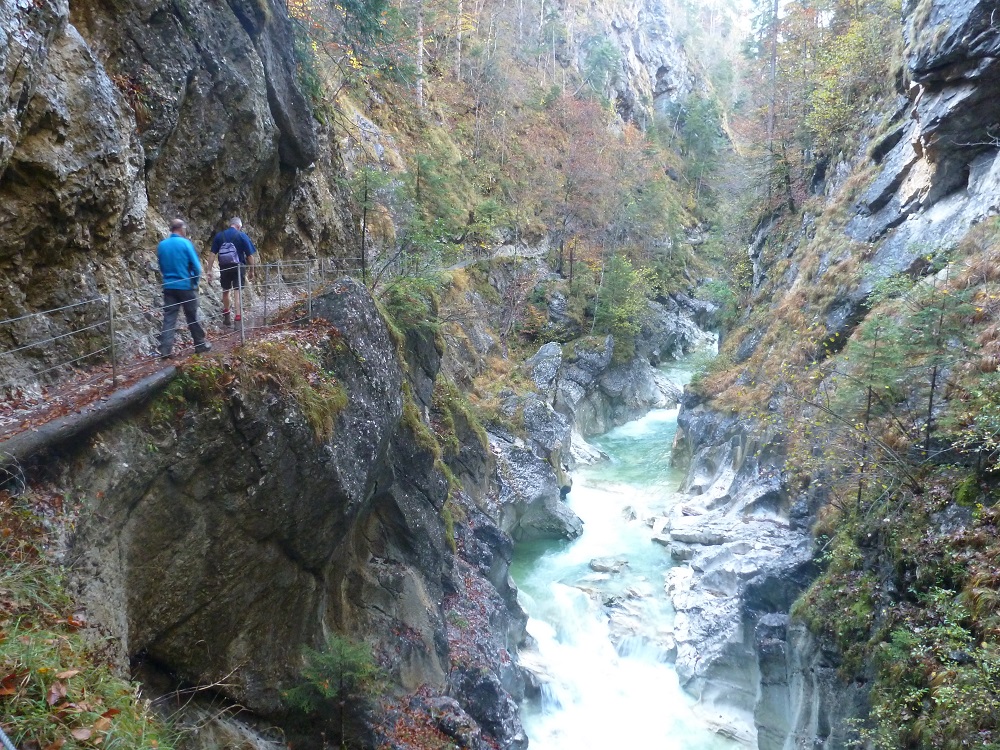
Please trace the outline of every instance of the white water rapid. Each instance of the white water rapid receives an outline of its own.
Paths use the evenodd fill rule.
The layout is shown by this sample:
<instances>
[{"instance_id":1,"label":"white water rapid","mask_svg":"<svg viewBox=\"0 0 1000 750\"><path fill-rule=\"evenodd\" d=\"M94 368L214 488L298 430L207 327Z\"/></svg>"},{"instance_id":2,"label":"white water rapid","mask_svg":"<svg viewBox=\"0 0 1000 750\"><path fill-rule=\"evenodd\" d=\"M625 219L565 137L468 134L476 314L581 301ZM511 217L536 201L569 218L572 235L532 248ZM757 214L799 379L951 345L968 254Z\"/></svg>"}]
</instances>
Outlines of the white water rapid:
<instances>
[{"instance_id":1,"label":"white water rapid","mask_svg":"<svg viewBox=\"0 0 1000 750\"><path fill-rule=\"evenodd\" d=\"M528 631L537 640L539 668L545 675L541 701L524 706L524 723L532 750L721 750L738 746L710 731L692 712L693 699L682 691L672 665L668 661L673 613L664 590L664 574L672 564L668 549L651 541L652 530L644 520L662 515L679 497L676 492L683 475L669 466L672 441L676 430L677 409L654 411L593 441L610 459L576 471L568 501L585 523L583 536L571 543L543 543L519 546L512 573L520 589L522 603L530 617ZM590 562L605 557L604 567L627 561L619 573L593 571ZM674 381L685 382L689 375L681 367L665 371Z\"/></svg>"}]
</instances>

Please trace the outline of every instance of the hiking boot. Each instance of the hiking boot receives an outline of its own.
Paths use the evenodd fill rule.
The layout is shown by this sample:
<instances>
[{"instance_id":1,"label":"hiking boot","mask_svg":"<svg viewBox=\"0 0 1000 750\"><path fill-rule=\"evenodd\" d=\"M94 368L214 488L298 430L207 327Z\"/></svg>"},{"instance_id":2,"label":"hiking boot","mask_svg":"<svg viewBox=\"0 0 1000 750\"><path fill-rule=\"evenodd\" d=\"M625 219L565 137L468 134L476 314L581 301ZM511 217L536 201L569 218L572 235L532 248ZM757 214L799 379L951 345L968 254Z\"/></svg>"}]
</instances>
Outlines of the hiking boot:
<instances>
[{"instance_id":1,"label":"hiking boot","mask_svg":"<svg viewBox=\"0 0 1000 750\"><path fill-rule=\"evenodd\" d=\"M212 349L212 345L208 341L204 341L194 346L195 353L204 353L209 351Z\"/></svg>"},{"instance_id":2,"label":"hiking boot","mask_svg":"<svg viewBox=\"0 0 1000 750\"><path fill-rule=\"evenodd\" d=\"M227 327L232 326L232 320L230 310L226 309L228 310L223 310L222 314L223 318L223 325Z\"/></svg>"}]
</instances>

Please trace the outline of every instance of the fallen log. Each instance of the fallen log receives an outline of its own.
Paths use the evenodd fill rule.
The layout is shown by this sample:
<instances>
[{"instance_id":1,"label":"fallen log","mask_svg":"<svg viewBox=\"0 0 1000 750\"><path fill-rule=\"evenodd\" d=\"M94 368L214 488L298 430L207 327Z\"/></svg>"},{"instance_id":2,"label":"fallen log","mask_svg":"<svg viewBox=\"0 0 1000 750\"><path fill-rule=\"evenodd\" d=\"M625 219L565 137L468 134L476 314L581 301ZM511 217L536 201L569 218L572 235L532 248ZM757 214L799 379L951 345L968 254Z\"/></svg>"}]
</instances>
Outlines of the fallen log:
<instances>
[{"instance_id":1,"label":"fallen log","mask_svg":"<svg viewBox=\"0 0 1000 750\"><path fill-rule=\"evenodd\" d=\"M148 376L128 387L115 392L105 399L95 401L77 412L28 429L0 441L0 481L16 474L11 468L25 463L35 455L52 449L72 439L82 435L134 408L163 390L177 374L177 368L172 366Z\"/></svg>"}]
</instances>

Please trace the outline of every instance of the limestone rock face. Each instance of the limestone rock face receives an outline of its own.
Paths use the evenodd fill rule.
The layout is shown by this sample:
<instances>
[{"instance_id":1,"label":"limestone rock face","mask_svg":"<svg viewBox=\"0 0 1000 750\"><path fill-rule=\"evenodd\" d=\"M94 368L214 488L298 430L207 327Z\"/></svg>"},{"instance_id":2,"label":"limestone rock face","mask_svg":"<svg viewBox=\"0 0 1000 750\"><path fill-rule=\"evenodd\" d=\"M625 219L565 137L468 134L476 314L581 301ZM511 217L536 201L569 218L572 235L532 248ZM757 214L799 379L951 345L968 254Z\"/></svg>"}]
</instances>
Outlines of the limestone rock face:
<instances>
[{"instance_id":1,"label":"limestone rock face","mask_svg":"<svg viewBox=\"0 0 1000 750\"><path fill-rule=\"evenodd\" d=\"M643 0L637 3L608 5L594 4L579 7L567 13L567 23L572 35L571 52L580 71L587 69L587 57L594 44L607 39L618 49L621 59L621 70L617 71L609 85L608 96L621 116L642 126L651 124L654 113L665 113L670 105L684 99L695 87L695 76L681 40L670 22L671 12L658 0Z\"/></svg>"},{"instance_id":2,"label":"limestone rock face","mask_svg":"<svg viewBox=\"0 0 1000 750\"><path fill-rule=\"evenodd\" d=\"M132 341L153 327L144 316L123 314L153 305L156 295L155 250L169 220L179 215L188 221L191 237L201 250L230 215L241 214L263 257L340 255L353 230L338 176L341 170L337 147L317 125L296 80L292 33L285 6L272 0L192 1L179 5L141 0L83 0L79 2L4 0L0 5L0 91L4 91L0 126L0 318L14 317L116 292L122 301L120 332ZM3 331L5 348L90 325L108 313L98 304L51 318L26 322ZM68 343L60 340L36 362L4 360L9 380L67 358Z\"/></svg>"},{"instance_id":3,"label":"limestone rock face","mask_svg":"<svg viewBox=\"0 0 1000 750\"><path fill-rule=\"evenodd\" d=\"M665 304L650 302L648 318L637 340L635 357L625 365L612 364L614 342L611 336L583 338L565 345L554 342L545 343L524 365L539 393L505 394L502 410L509 420L519 419L523 427L523 440L493 425L490 443L497 460L497 494L494 500L500 525L516 539L555 538L574 538L582 532L582 522L561 498L570 489L566 472L575 462L588 463L599 459L601 454L585 442L585 436L603 433L654 408L671 406L679 402L682 390L652 365L680 355L712 338L694 325L690 310L669 299Z\"/></svg>"},{"instance_id":4,"label":"limestone rock face","mask_svg":"<svg viewBox=\"0 0 1000 750\"><path fill-rule=\"evenodd\" d=\"M544 538L557 539L574 539L583 532L583 523L563 500L563 494L552 465L528 448L494 436L492 445L497 457L500 490L498 500L501 517L500 526L518 541Z\"/></svg>"},{"instance_id":5,"label":"limestone rock face","mask_svg":"<svg viewBox=\"0 0 1000 750\"><path fill-rule=\"evenodd\" d=\"M551 399L556 410L567 416L583 437L602 433L639 416L652 408L669 406L679 401L680 389L652 366L646 358L658 358L662 348L652 336L636 346L645 352L624 365L612 365L613 339L608 337L577 340L563 347L554 343L544 345L527 363L536 386Z\"/></svg>"},{"instance_id":6,"label":"limestone rock face","mask_svg":"<svg viewBox=\"0 0 1000 750\"><path fill-rule=\"evenodd\" d=\"M864 685L839 682L835 653L788 616L789 605L817 573L809 531L819 501L812 492L790 498L783 479L784 461L780 437L735 415L721 414L688 399L681 410L678 453L690 456L690 471L684 490L691 495L659 535L681 565L671 570L667 584L677 610L678 673L710 713L727 716L761 750L812 747L833 750L849 746L845 727L868 712ZM995 135L1000 115L1000 26L996 24L997 3L974 0L904 1L906 91L890 104L886 128L865 147L854 166L873 162L871 179L861 188L844 224L845 241L865 242L871 250L859 274L840 287L823 315L827 333L846 339L868 312L865 300L880 281L903 272L920 279L931 271L925 256L960 241L975 224L1000 213L1000 152ZM807 215L777 253L793 260L784 278L769 278L772 268L760 252L778 217L764 217L754 233L748 250L754 273L754 290L782 291L804 281L795 249L814 238L815 218ZM830 168L826 192L836 201L853 169L847 162ZM753 354L767 328L750 331L734 350L737 363ZM833 269L839 258L825 251L814 268L817 279Z\"/></svg>"},{"instance_id":7,"label":"limestone rock face","mask_svg":"<svg viewBox=\"0 0 1000 750\"><path fill-rule=\"evenodd\" d=\"M775 687L773 674L786 668L768 648L782 653L789 606L817 573L808 529L792 510L782 482L783 451L779 436L756 433L736 415L723 415L686 400L678 420L681 451L691 456L689 472L683 489L690 497L673 508L658 538L668 545L678 565L667 572L666 587L677 613L674 634L677 645L676 667L683 686L699 699L699 712L707 721L760 748L779 748L782 744L770 744L790 721L790 713L775 713L788 705L787 680Z\"/></svg>"},{"instance_id":8,"label":"limestone rock face","mask_svg":"<svg viewBox=\"0 0 1000 750\"><path fill-rule=\"evenodd\" d=\"M64 486L81 487L87 499L70 555L80 595L91 625L113 639L116 658L147 663L188 684L221 684L221 694L263 718L282 716L280 691L297 677L303 645L319 647L330 630L367 641L393 681L406 692L422 687L456 698L462 710L442 706L441 722L472 738L482 726L504 747L520 747L522 731L515 706L524 682L503 649L524 639L524 618L507 573L512 553L509 538L470 503L450 542L442 513L450 491L432 453L401 419L403 372L387 327L363 287L346 279L314 304L314 314L329 321L342 338L336 358L325 361L347 393L329 438L319 440L294 399L269 385L266 370L257 381L231 385L211 403L173 411L169 400L142 414L108 426L57 464ZM461 637L476 642L475 681L462 681L450 674L456 638L446 612L475 613L487 601L491 618ZM483 706L484 683L512 709L502 711Z\"/></svg>"},{"instance_id":9,"label":"limestone rock face","mask_svg":"<svg viewBox=\"0 0 1000 750\"><path fill-rule=\"evenodd\" d=\"M828 322L829 334L849 332L863 316L866 297L881 280L900 273L920 274L928 249L943 248L960 240L970 227L1000 212L1000 148L995 125L1000 119L1000 33L995 22L996 3L973 0L934 0L924 3L904 2L904 20L908 89L888 113L892 126L871 145L871 156L879 170L858 199L845 229L849 239L875 247L857 283L842 291L832 305Z\"/></svg>"}]
</instances>

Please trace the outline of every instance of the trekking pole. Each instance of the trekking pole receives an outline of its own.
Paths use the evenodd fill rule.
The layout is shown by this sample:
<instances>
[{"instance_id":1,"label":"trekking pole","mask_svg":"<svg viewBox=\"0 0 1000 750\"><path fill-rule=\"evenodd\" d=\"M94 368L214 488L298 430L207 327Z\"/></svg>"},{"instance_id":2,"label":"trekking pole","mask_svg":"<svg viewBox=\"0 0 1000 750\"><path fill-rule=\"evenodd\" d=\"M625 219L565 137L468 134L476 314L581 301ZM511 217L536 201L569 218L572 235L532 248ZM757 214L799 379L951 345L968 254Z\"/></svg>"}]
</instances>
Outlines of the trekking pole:
<instances>
[{"instance_id":1,"label":"trekking pole","mask_svg":"<svg viewBox=\"0 0 1000 750\"><path fill-rule=\"evenodd\" d=\"M115 329L114 302L113 291L109 291L108 296L108 315L110 346L110 352L112 367L112 387L115 386L117 378L117 360L115 342Z\"/></svg>"},{"instance_id":2,"label":"trekking pole","mask_svg":"<svg viewBox=\"0 0 1000 750\"><path fill-rule=\"evenodd\" d=\"M0 727L0 743L5 750L17 750L11 741Z\"/></svg>"}]
</instances>

